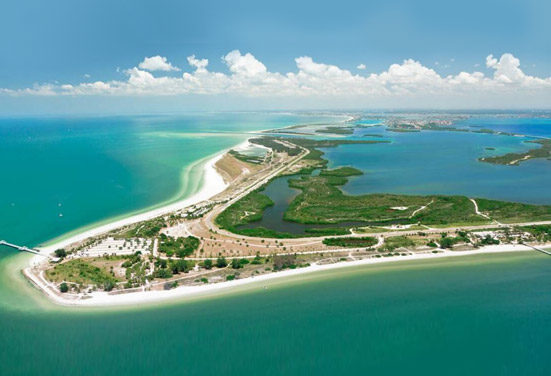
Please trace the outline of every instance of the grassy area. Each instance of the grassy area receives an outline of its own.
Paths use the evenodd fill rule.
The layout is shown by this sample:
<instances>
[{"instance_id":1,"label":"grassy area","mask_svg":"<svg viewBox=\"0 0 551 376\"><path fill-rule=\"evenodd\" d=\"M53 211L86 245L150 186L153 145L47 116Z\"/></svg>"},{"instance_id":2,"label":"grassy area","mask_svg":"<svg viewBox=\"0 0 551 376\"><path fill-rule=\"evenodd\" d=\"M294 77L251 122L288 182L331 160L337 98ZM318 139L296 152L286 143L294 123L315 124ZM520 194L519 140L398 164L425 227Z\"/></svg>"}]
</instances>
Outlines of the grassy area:
<instances>
[{"instance_id":1,"label":"grassy area","mask_svg":"<svg viewBox=\"0 0 551 376\"><path fill-rule=\"evenodd\" d=\"M326 227L324 228L306 228L305 231L308 236L317 236L338 235L345 235L350 234L350 232L348 228L342 227Z\"/></svg>"},{"instance_id":2,"label":"grassy area","mask_svg":"<svg viewBox=\"0 0 551 376\"><path fill-rule=\"evenodd\" d=\"M164 235L166 234L161 234L159 238L159 251L165 254L170 257L175 255L181 258L191 255L198 247L200 243L198 238L192 236L175 238Z\"/></svg>"},{"instance_id":3,"label":"grassy area","mask_svg":"<svg viewBox=\"0 0 551 376\"><path fill-rule=\"evenodd\" d=\"M323 244L330 246L345 247L369 247L373 246L377 244L377 239L373 237L343 237L341 238L327 238L323 240Z\"/></svg>"},{"instance_id":4,"label":"grassy area","mask_svg":"<svg viewBox=\"0 0 551 376\"><path fill-rule=\"evenodd\" d=\"M476 199L480 211L489 214L494 219L506 223L517 223L535 221L551 220L551 206L537 205L499 201L483 199Z\"/></svg>"},{"instance_id":5,"label":"grassy area","mask_svg":"<svg viewBox=\"0 0 551 376\"><path fill-rule=\"evenodd\" d=\"M261 193L261 190L257 190L250 193L237 202L231 205L216 218L217 225L230 231L237 232L237 226L260 220L266 208L274 205L274 202L267 196Z\"/></svg>"},{"instance_id":6,"label":"grassy area","mask_svg":"<svg viewBox=\"0 0 551 376\"><path fill-rule=\"evenodd\" d=\"M231 155L237 159L248 163L255 164L259 164L263 162L264 158L260 156L251 156L244 154L238 152L234 150L230 150L229 153Z\"/></svg>"},{"instance_id":7,"label":"grassy area","mask_svg":"<svg viewBox=\"0 0 551 376\"><path fill-rule=\"evenodd\" d=\"M385 136L381 134L365 134L361 136L364 137L369 137L380 138L384 138Z\"/></svg>"},{"instance_id":8,"label":"grassy area","mask_svg":"<svg viewBox=\"0 0 551 376\"><path fill-rule=\"evenodd\" d=\"M316 176L309 176L290 180L290 185L303 191L291 203L285 214L285 219L301 223L320 224L327 224L353 221L376 222L386 222L393 220L401 219L405 222L410 223L409 216L417 209L429 202L428 198L380 194L376 195L354 196L345 195L338 187L348 182L346 177L356 172L344 168L335 170L328 174ZM403 207L407 210L393 210L392 207Z\"/></svg>"},{"instance_id":9,"label":"grassy area","mask_svg":"<svg viewBox=\"0 0 551 376\"><path fill-rule=\"evenodd\" d=\"M532 205L483 199L477 199L480 211L490 216L491 220L476 214L473 203L467 197L434 195L426 196L387 194L345 195L339 187L346 184L349 176L362 175L361 171L351 167L343 167L329 170L323 169L318 176L308 175L314 168L325 168L327 162L318 148L335 146L345 144L365 144L380 143L384 141L328 140L316 140L299 138L286 140L311 151L304 159L312 161L311 165L303 169L298 177L289 180L289 185L302 191L290 204L284 215L284 220L307 224L336 224L333 229L311 229L306 234L298 235L278 232L274 230L261 227L249 229L237 229L241 225L250 223L261 219L265 208L273 205L271 199L259 191L253 192L231 206L218 216L216 221L219 226L230 231L245 235L262 237L285 238L301 236L338 235L348 233L348 229L343 227L339 228L338 224L345 222L360 222L368 226L409 225L424 225L436 227L443 227L459 225L481 225L496 220L509 223L531 221L551 220L551 206ZM268 137L259 138L265 145L274 143L277 148L290 148L277 142L278 138Z\"/></svg>"},{"instance_id":10,"label":"grassy area","mask_svg":"<svg viewBox=\"0 0 551 376\"><path fill-rule=\"evenodd\" d=\"M394 236L392 237L385 238L385 241L380 251L393 251L399 248L403 248L414 247L421 244L408 237L404 236Z\"/></svg>"},{"instance_id":11,"label":"grassy area","mask_svg":"<svg viewBox=\"0 0 551 376\"><path fill-rule=\"evenodd\" d=\"M353 196L344 194L338 187L346 183L346 177L355 171L338 169L329 174L323 172L318 176L303 176L299 179L290 179L290 185L302 191L291 203L285 214L285 219L301 223L318 224L336 223L354 221L362 221L369 225L412 224L420 223L425 225L438 226L450 225L459 223L471 225L489 223L488 219L476 214L473 203L465 196L442 196L438 195L428 196L399 195L389 194L374 194ZM478 199L478 203L481 211L488 214L493 219L500 221L515 222L533 220L551 220L551 207L490 200Z\"/></svg>"},{"instance_id":12,"label":"grassy area","mask_svg":"<svg viewBox=\"0 0 551 376\"><path fill-rule=\"evenodd\" d=\"M166 223L162 217L158 217L153 219L135 224L131 228L120 234L115 234L116 237L125 238L152 238L157 236L162 228L167 227Z\"/></svg>"},{"instance_id":13,"label":"grassy area","mask_svg":"<svg viewBox=\"0 0 551 376\"><path fill-rule=\"evenodd\" d=\"M103 288L107 284L113 284L119 281L113 274L105 270L105 267L100 267L93 264L93 260L75 259L57 265L53 268L46 271L46 276L50 281L57 282L66 281L85 286L88 285L95 285ZM112 259L116 260L120 263L120 259Z\"/></svg>"},{"instance_id":14,"label":"grassy area","mask_svg":"<svg viewBox=\"0 0 551 376\"><path fill-rule=\"evenodd\" d=\"M401 128L387 128L387 130L391 132L402 133L416 133L421 131L419 129Z\"/></svg>"},{"instance_id":15,"label":"grassy area","mask_svg":"<svg viewBox=\"0 0 551 376\"><path fill-rule=\"evenodd\" d=\"M253 138L249 140L252 143L270 148L277 152L284 152L291 156L295 156L300 154L301 150L300 148L292 148L285 145L277 141L280 140L286 140L283 138L267 137L263 137Z\"/></svg>"},{"instance_id":16,"label":"grassy area","mask_svg":"<svg viewBox=\"0 0 551 376\"><path fill-rule=\"evenodd\" d=\"M547 242L551 241L551 225L535 225L533 226L526 226L520 227L521 230L530 233L533 237L539 241L543 242Z\"/></svg>"},{"instance_id":17,"label":"grassy area","mask_svg":"<svg viewBox=\"0 0 551 376\"><path fill-rule=\"evenodd\" d=\"M265 228L265 227L260 226L258 227L245 229L239 229L237 228L227 229L235 233L247 236L255 237L268 238L294 238L299 237L298 235L279 231Z\"/></svg>"},{"instance_id":18,"label":"grassy area","mask_svg":"<svg viewBox=\"0 0 551 376\"><path fill-rule=\"evenodd\" d=\"M356 176L363 175L362 171L352 167L341 167L336 169L326 170L321 171L319 175L322 176L330 176L343 177Z\"/></svg>"},{"instance_id":19,"label":"grassy area","mask_svg":"<svg viewBox=\"0 0 551 376\"><path fill-rule=\"evenodd\" d=\"M349 135L354 133L354 128L352 127L343 127L333 126L329 126L324 128L316 130L317 133L327 133L334 134Z\"/></svg>"},{"instance_id":20,"label":"grassy area","mask_svg":"<svg viewBox=\"0 0 551 376\"><path fill-rule=\"evenodd\" d=\"M479 159L479 161L488 163L506 165L514 165L518 166L522 162L531 159L551 158L551 139L542 140L526 141L527 143L538 144L541 146L522 153L510 153L503 155L499 156L485 157Z\"/></svg>"}]
</instances>

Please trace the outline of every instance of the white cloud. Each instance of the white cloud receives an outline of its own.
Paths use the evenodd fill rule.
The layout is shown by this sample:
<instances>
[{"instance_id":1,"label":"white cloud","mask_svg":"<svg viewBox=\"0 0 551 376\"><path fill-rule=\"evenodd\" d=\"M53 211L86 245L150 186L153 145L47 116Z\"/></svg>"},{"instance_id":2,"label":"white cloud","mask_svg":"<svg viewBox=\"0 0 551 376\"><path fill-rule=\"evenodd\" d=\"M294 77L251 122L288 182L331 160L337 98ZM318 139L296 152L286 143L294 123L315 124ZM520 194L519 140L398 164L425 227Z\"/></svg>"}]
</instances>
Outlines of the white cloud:
<instances>
[{"instance_id":1,"label":"white cloud","mask_svg":"<svg viewBox=\"0 0 551 376\"><path fill-rule=\"evenodd\" d=\"M192 55L187 58L189 65L196 68L196 71L202 72L206 71L206 67L208 66L208 59L196 59L195 55Z\"/></svg>"},{"instance_id":2,"label":"white cloud","mask_svg":"<svg viewBox=\"0 0 551 376\"><path fill-rule=\"evenodd\" d=\"M491 54L486 57L486 66L489 68L494 68L498 61L494 58L492 54Z\"/></svg>"},{"instance_id":3,"label":"white cloud","mask_svg":"<svg viewBox=\"0 0 551 376\"><path fill-rule=\"evenodd\" d=\"M179 71L180 69L174 66L169 62L168 62L166 57L158 56L146 57L138 66L139 68L150 71Z\"/></svg>"},{"instance_id":4,"label":"white cloud","mask_svg":"<svg viewBox=\"0 0 551 376\"><path fill-rule=\"evenodd\" d=\"M435 100L444 101L452 107L470 100L477 104L506 103L499 100L508 97L515 103L531 103L535 98L544 103L551 103L551 78L541 78L527 75L520 69L520 60L507 52L498 59L490 55L486 59L486 66L493 71L493 75L487 76L481 72L465 72L444 76L412 59L390 65L388 69L381 72L356 74L335 65L320 63L307 56L295 58L296 70L286 73L270 72L265 65L250 53L243 54L235 49L221 58L227 67L227 72L213 72L208 70L208 60L198 58L193 55L188 57L188 63L192 69L177 77L164 75L155 76L150 72L165 67L165 71L176 69L162 57L147 58L137 66L123 71L127 78L123 80L85 82L74 84L45 84L17 90L0 88L0 93L11 95L115 95L119 96L172 95L216 95L223 94L253 98L279 98L281 103L297 104L304 100L323 99L327 103L335 103L339 100L349 104L372 105L385 101L398 107L405 102L414 106L422 103L433 104Z\"/></svg>"},{"instance_id":5,"label":"white cloud","mask_svg":"<svg viewBox=\"0 0 551 376\"><path fill-rule=\"evenodd\" d=\"M366 65L362 63L362 64L357 65L356 69L357 68L359 70L364 70L366 69Z\"/></svg>"},{"instance_id":6,"label":"white cloud","mask_svg":"<svg viewBox=\"0 0 551 376\"><path fill-rule=\"evenodd\" d=\"M237 75L240 75L248 77L260 76L267 73L267 69L265 65L256 59L253 55L249 53L242 55L239 50L233 50L223 57L221 58L226 64L231 72Z\"/></svg>"}]
</instances>

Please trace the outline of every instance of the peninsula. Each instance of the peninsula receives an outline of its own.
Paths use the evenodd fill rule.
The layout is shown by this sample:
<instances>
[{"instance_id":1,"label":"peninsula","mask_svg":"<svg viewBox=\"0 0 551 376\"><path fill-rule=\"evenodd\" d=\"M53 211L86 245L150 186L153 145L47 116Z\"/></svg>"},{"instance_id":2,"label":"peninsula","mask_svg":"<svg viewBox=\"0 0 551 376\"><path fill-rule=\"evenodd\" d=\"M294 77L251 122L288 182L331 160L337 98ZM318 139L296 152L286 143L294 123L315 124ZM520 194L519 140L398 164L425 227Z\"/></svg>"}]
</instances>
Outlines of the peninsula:
<instances>
[{"instance_id":1,"label":"peninsula","mask_svg":"<svg viewBox=\"0 0 551 376\"><path fill-rule=\"evenodd\" d=\"M187 200L156 210L109 224L41 248L24 272L25 276L57 303L68 305L105 305L128 304L197 294L257 281L344 266L424 258L456 256L480 253L528 250L546 253L545 248L551 246L551 206L520 203L465 196L378 194L350 195L340 189L351 179L364 173L352 166L329 167L323 151L345 145L361 145L366 148L388 144L388 139L346 139L339 136L354 133L355 127L348 122L343 125L324 126L313 133L333 133L336 137L325 139L282 135L286 129L251 137L245 144L217 155L204 164L203 190ZM261 225L265 213L275 202L263 191L277 180L282 178L295 193L283 214L282 223L296 225L301 229L288 231ZM394 122L389 122L389 130L401 128ZM437 126L451 127L447 121ZM542 141L543 148L547 148L547 141Z\"/></svg>"}]
</instances>

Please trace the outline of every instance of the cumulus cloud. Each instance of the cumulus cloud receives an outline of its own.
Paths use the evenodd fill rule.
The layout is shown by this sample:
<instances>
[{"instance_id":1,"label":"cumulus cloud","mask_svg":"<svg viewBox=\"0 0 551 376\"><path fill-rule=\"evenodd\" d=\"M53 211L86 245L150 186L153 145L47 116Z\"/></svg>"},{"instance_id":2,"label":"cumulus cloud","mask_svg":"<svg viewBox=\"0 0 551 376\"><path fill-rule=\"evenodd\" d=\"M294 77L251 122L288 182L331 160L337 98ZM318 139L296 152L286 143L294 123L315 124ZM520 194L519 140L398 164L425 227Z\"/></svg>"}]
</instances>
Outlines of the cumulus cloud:
<instances>
[{"instance_id":1,"label":"cumulus cloud","mask_svg":"<svg viewBox=\"0 0 551 376\"><path fill-rule=\"evenodd\" d=\"M138 66L139 68L150 71L179 71L180 69L174 66L168 61L166 57L158 56L146 57Z\"/></svg>"},{"instance_id":2,"label":"cumulus cloud","mask_svg":"<svg viewBox=\"0 0 551 376\"><path fill-rule=\"evenodd\" d=\"M255 58L252 54L248 53L242 55L239 50L233 50L222 58L222 59L226 64L231 72L237 75L248 77L261 76L267 73L267 69L265 65Z\"/></svg>"},{"instance_id":3,"label":"cumulus cloud","mask_svg":"<svg viewBox=\"0 0 551 376\"><path fill-rule=\"evenodd\" d=\"M296 69L286 73L272 72L252 54L233 50L221 58L228 69L224 72L208 71L209 60L190 55L187 59L191 69L178 76L152 75L152 71L172 71L176 69L163 57L158 56L147 58L135 67L123 71L126 76L124 80L85 82L73 84L45 84L17 90L0 88L0 93L11 95L116 95L120 96L147 95L212 95L227 94L246 97L283 98L297 104L292 98L327 98L329 103L332 99L346 98L348 103L375 104L383 98L398 103L406 99L412 104L419 103L418 98L445 98L451 103L469 98L496 103L495 99L508 95L515 98L547 98L551 99L551 78L541 78L525 74L520 67L520 60L507 52L498 59L491 55L486 57L486 66L494 73L488 76L479 71L459 73L445 76L413 59L407 59L399 63L391 64L385 71L357 74L334 65L317 62L307 55L295 58Z\"/></svg>"},{"instance_id":4,"label":"cumulus cloud","mask_svg":"<svg viewBox=\"0 0 551 376\"><path fill-rule=\"evenodd\" d=\"M205 72L208 65L208 59L198 59L194 56L196 55L192 55L186 58L190 66L195 67L197 72Z\"/></svg>"},{"instance_id":5,"label":"cumulus cloud","mask_svg":"<svg viewBox=\"0 0 551 376\"><path fill-rule=\"evenodd\" d=\"M364 70L366 69L366 65L364 64L360 64L355 67L359 70Z\"/></svg>"}]
</instances>

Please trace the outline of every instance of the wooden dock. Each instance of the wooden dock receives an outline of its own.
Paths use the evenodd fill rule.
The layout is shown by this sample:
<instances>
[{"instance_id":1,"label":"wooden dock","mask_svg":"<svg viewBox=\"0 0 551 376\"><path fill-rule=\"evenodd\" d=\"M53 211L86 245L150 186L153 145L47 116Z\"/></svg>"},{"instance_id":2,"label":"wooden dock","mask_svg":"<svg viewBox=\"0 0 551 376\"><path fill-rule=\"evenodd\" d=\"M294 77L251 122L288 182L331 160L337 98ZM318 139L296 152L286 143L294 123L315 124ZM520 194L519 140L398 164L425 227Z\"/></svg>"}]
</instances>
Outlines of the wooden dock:
<instances>
[{"instance_id":1,"label":"wooden dock","mask_svg":"<svg viewBox=\"0 0 551 376\"><path fill-rule=\"evenodd\" d=\"M522 244L524 245L535 250L545 254L551 256L551 252L534 246L524 243Z\"/></svg>"},{"instance_id":2,"label":"wooden dock","mask_svg":"<svg viewBox=\"0 0 551 376\"><path fill-rule=\"evenodd\" d=\"M13 244L3 240L0 240L0 246L4 246L16 249L21 252L27 252L38 255L46 256L38 250L34 249L24 246L19 246L15 244Z\"/></svg>"}]
</instances>

